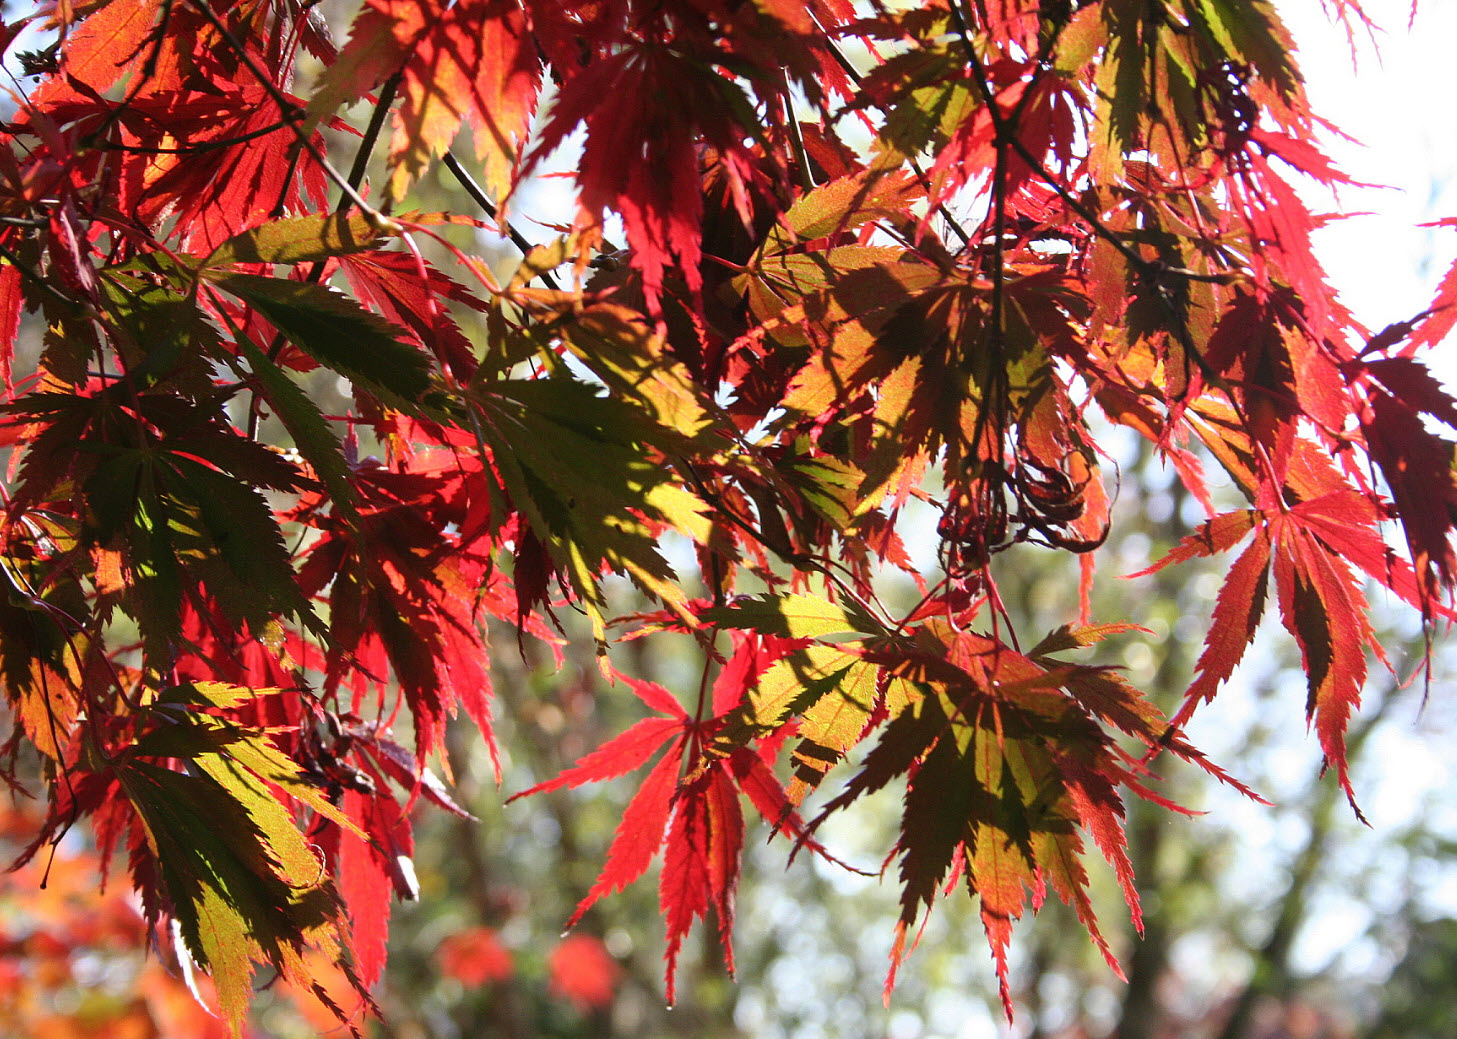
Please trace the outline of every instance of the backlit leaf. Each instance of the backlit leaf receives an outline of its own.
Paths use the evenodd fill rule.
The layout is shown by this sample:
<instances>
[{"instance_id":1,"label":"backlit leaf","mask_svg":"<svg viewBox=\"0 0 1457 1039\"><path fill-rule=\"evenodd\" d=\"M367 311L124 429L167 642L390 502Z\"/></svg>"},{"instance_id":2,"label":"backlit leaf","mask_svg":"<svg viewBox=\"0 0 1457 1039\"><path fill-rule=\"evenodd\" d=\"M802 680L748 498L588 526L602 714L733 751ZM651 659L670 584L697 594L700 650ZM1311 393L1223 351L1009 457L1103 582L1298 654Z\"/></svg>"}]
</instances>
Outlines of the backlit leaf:
<instances>
[{"instance_id":1,"label":"backlit leaf","mask_svg":"<svg viewBox=\"0 0 1457 1039\"><path fill-rule=\"evenodd\" d=\"M269 222L233 237L224 242L203 261L203 269L217 269L240 263L293 264L320 260L373 248L379 244L383 234L376 224L362 215L354 214L306 216Z\"/></svg>"},{"instance_id":2,"label":"backlit leaf","mask_svg":"<svg viewBox=\"0 0 1457 1039\"><path fill-rule=\"evenodd\" d=\"M392 405L409 408L418 407L431 385L429 358L399 340L399 330L366 311L341 294L317 285L238 273L209 273L210 280L251 305L295 345L323 364L359 382L366 389Z\"/></svg>"},{"instance_id":3,"label":"backlit leaf","mask_svg":"<svg viewBox=\"0 0 1457 1039\"><path fill-rule=\"evenodd\" d=\"M879 624L852 606L848 607L815 597L804 595L775 596L766 594L758 597L741 599L729 607L715 608L702 612L703 619L724 627L747 628L766 634L795 638L811 638L837 634L879 630Z\"/></svg>"}]
</instances>

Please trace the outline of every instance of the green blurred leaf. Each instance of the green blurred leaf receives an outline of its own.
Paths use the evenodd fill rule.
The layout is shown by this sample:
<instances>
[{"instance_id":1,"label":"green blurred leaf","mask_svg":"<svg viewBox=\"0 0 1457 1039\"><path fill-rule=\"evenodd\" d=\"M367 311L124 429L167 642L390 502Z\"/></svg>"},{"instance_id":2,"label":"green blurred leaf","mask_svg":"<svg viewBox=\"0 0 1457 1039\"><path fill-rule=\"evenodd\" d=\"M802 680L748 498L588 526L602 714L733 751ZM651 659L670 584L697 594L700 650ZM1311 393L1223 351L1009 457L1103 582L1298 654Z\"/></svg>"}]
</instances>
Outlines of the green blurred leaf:
<instances>
[{"instance_id":1,"label":"green blurred leaf","mask_svg":"<svg viewBox=\"0 0 1457 1039\"><path fill-rule=\"evenodd\" d=\"M503 381L472 392L480 412L480 435L489 448L507 492L569 580L591 618L599 641L605 637L604 603L599 586L602 567L630 576L639 586L682 611L687 598L658 548L658 524L668 524L701 543L711 534L703 504L678 483L652 450L673 451L685 445L682 433L660 426L639 408L621 400L601 396L591 385L571 378Z\"/></svg>"},{"instance_id":2,"label":"green blurred leaf","mask_svg":"<svg viewBox=\"0 0 1457 1039\"><path fill-rule=\"evenodd\" d=\"M206 586L229 616L247 621L254 632L262 632L275 613L296 615L322 638L326 631L295 581L293 563L271 508L256 488L184 456L173 456L173 468L181 484L173 490L174 516L191 513L197 524L174 523L174 539L180 554L203 573ZM224 563L228 573L221 573L214 561Z\"/></svg>"},{"instance_id":3,"label":"green blurred leaf","mask_svg":"<svg viewBox=\"0 0 1457 1039\"><path fill-rule=\"evenodd\" d=\"M289 433L299 454L310 464L328 491L334 506L346 515L354 515L356 495L339 439L317 405L279 366L275 364L246 336L238 336L238 345L252 373L262 385L263 395Z\"/></svg>"},{"instance_id":4,"label":"green blurred leaf","mask_svg":"<svg viewBox=\"0 0 1457 1039\"><path fill-rule=\"evenodd\" d=\"M870 220L882 217L900 218L912 200L924 194L924 190L908 173L878 175L860 174L840 178L819 186L796 199L780 223L771 228L761 251L765 254L782 252L800 242L810 241L857 228Z\"/></svg>"},{"instance_id":5,"label":"green blurred leaf","mask_svg":"<svg viewBox=\"0 0 1457 1039\"><path fill-rule=\"evenodd\" d=\"M346 296L319 285L246 274L209 272L207 276L217 285L250 304L295 345L321 363L355 381L388 404L408 410L418 410L431 384L431 365L428 356L400 339L402 330L366 310Z\"/></svg>"},{"instance_id":6,"label":"green blurred leaf","mask_svg":"<svg viewBox=\"0 0 1457 1039\"><path fill-rule=\"evenodd\" d=\"M878 170L894 168L928 149L934 150L944 146L959 129L969 124L981 102L977 87L965 74L965 60L956 49L945 43L907 51L891 58L871 73L871 78L899 99L889 112L873 147L876 156L871 169Z\"/></svg>"},{"instance_id":7,"label":"green blurred leaf","mask_svg":"<svg viewBox=\"0 0 1457 1039\"><path fill-rule=\"evenodd\" d=\"M129 270L109 271L101 280L103 304L118 334L111 339L126 365L128 379L133 386L146 387L165 380L176 389L195 398L216 392L209 358L223 354L216 328L207 320L195 301L170 286Z\"/></svg>"},{"instance_id":8,"label":"green blurred leaf","mask_svg":"<svg viewBox=\"0 0 1457 1039\"><path fill-rule=\"evenodd\" d=\"M204 765L218 766L217 755L206 752L193 760L200 766L195 773L181 773L134 757L116 768L117 778L140 816L161 885L190 954L213 974L224 1015L238 1034L250 998L254 959L264 959L282 971L298 960L309 933L340 918L340 908L331 886L318 886L323 871L301 884L281 871L280 863L303 838L289 821L290 839L277 828L282 809L264 789L225 788Z\"/></svg>"},{"instance_id":9,"label":"green blurred leaf","mask_svg":"<svg viewBox=\"0 0 1457 1039\"><path fill-rule=\"evenodd\" d=\"M650 328L642 316L614 304L597 304L577 314L559 330L566 345L619 396L639 402L658 424L688 438L696 436L712 423L707 407L693 378L683 364L666 351L663 337Z\"/></svg>"},{"instance_id":10,"label":"green blurred leaf","mask_svg":"<svg viewBox=\"0 0 1457 1039\"><path fill-rule=\"evenodd\" d=\"M712 608L702 612L703 619L722 627L751 629L766 634L795 638L813 638L836 634L855 633L881 633L884 627L855 605L837 604L815 596L798 594L780 595L766 593L760 596L740 599L730 606Z\"/></svg>"},{"instance_id":11,"label":"green blurred leaf","mask_svg":"<svg viewBox=\"0 0 1457 1039\"><path fill-rule=\"evenodd\" d=\"M240 263L294 264L354 253L377 247L386 236L375 223L356 211L346 214L311 215L271 221L238 234L219 245L203 262L202 273Z\"/></svg>"}]
</instances>

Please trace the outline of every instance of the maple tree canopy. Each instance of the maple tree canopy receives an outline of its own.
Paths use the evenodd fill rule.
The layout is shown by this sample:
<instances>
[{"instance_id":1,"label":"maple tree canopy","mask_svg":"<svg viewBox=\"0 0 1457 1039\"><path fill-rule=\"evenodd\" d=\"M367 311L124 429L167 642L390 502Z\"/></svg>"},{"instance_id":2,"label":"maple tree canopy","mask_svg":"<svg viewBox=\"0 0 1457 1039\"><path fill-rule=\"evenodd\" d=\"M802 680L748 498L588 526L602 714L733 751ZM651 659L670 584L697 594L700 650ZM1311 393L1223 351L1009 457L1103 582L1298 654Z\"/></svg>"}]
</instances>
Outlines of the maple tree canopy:
<instances>
[{"instance_id":1,"label":"maple tree canopy","mask_svg":"<svg viewBox=\"0 0 1457 1039\"><path fill-rule=\"evenodd\" d=\"M1335 299L1310 248L1314 220L1291 181L1342 182L1320 150L1288 34L1270 0L941 0L857 7L848 0L362 0L341 44L299 0L91 0L51 4L0 29L10 66L23 73L0 154L0 316L8 470L0 574L0 674L13 720L4 777L43 783L49 814L23 861L88 817L103 855L120 850L149 920L214 977L225 1018L240 1031L257 963L307 988L306 950L333 957L365 993L383 968L389 894L412 895L410 808L418 798L460 812L429 767L457 710L491 740L490 693L490 617L554 648L568 605L588 617L604 673L653 712L536 791L646 771L582 911L643 875L661 851L668 980L692 923L712 914L728 961L746 806L802 854L832 855L815 837L821 820L892 782L904 784L902 826L887 859L903 890L891 976L938 895L963 885L978 905L1004 991L1011 926L1050 891L1070 905L1104 953L1083 863L1091 839L1139 912L1121 824L1127 794L1156 799L1149 762L1168 754L1234 783L1186 741L1180 726L1231 677L1264 614L1268 592L1308 676L1307 715L1337 781L1353 797L1342 737L1379 646L1366 614L1369 582L1438 625L1453 618L1456 407L1417 356L1457 322L1457 272L1426 314L1371 335ZM1167 719L1122 674L1078 652L1127 632L1140 617L1092 618L1086 604L1119 486L1099 437L1119 426L1141 435L1209 514L1157 567L1213 556L1228 563L1185 708ZM1033 544L1081 557L1082 589L1055 632L1014 631L991 574L1000 552ZM697 640L703 682L673 691L616 668L612 642L667 633ZM568 213L529 214L517 190L564 146L578 147ZM905 540L917 501L935 508L940 564L921 573ZM525 253L505 277L460 245L459 230L495 232ZM418 212L414 185L429 170L464 187L460 212ZM887 569L919 581L920 602L894 611L876 592ZM1205 488L1207 465L1228 474L1227 501ZM342 415L320 407L336 384L353 394ZM615 573L650 599L612 598Z\"/></svg>"}]
</instances>

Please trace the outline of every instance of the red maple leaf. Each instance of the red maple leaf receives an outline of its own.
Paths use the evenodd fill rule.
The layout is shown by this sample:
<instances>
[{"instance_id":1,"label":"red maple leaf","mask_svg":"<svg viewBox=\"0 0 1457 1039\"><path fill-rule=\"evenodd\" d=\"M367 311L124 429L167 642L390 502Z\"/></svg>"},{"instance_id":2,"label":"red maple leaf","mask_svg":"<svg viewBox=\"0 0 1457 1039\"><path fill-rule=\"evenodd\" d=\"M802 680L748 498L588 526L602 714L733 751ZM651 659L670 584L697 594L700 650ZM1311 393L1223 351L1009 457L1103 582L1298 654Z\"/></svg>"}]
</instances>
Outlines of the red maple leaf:
<instances>
[{"instance_id":1,"label":"red maple leaf","mask_svg":"<svg viewBox=\"0 0 1457 1039\"><path fill-rule=\"evenodd\" d=\"M513 616L502 577L491 564L488 544L462 544L445 531L462 523L467 515L460 473L446 463L421 456L414 472L395 472L364 464L353 472L360 499L360 522L352 525L336 518L320 524L328 531L312 549L298 576L306 595L328 589L333 646L328 665L330 687L352 687L358 695L369 682L382 683L392 669L415 718L417 755L422 759L442 739L444 720L459 703L481 728L494 752L490 726L490 679L483 637L475 618L482 607L506 619Z\"/></svg>"},{"instance_id":2,"label":"red maple leaf","mask_svg":"<svg viewBox=\"0 0 1457 1039\"><path fill-rule=\"evenodd\" d=\"M703 205L698 149L704 142L717 150L722 171L729 178L747 223L747 185L754 183L758 163L743 143L751 134L729 115L734 97L744 100L740 87L711 68L655 43L636 42L596 62L567 80L537 143L525 162L527 172L548 156L580 125L586 125L586 138L578 168L581 211L577 223L584 228L600 227L604 209L621 213L634 267L641 271L648 304L655 308L668 270L676 266L693 294L701 289L700 242Z\"/></svg>"},{"instance_id":3,"label":"red maple leaf","mask_svg":"<svg viewBox=\"0 0 1457 1039\"><path fill-rule=\"evenodd\" d=\"M601 873L568 922L568 928L575 926L596 900L625 888L643 875L662 848L665 858L660 883L660 901L667 928L666 979L668 1002L674 1002L676 961L683 941L695 921L714 911L728 969L733 970L732 936L734 901L743 844L744 822L739 800L742 793L774 828L802 836L804 827L762 754L737 746L726 755L710 749L714 738L738 708L745 686L757 676L748 667L729 665L715 690L712 718L693 718L666 689L656 683L620 676L646 705L667 716L644 718L554 778L514 795L510 800L552 790L612 779L639 768L666 747L623 813ZM737 631L742 654L760 658L761 636ZM782 655L799 641L769 637L762 639L773 644L767 656ZM780 741L769 741L769 757Z\"/></svg>"}]
</instances>

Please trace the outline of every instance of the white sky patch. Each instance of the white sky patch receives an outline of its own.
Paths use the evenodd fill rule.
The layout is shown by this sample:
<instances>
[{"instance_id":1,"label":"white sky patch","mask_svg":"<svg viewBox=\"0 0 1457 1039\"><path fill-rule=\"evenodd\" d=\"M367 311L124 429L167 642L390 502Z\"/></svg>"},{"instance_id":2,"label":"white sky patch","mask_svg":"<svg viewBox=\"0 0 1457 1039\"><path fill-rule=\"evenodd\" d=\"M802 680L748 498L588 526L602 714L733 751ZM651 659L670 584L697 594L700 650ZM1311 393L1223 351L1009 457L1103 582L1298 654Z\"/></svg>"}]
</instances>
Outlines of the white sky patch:
<instances>
[{"instance_id":1,"label":"white sky patch","mask_svg":"<svg viewBox=\"0 0 1457 1039\"><path fill-rule=\"evenodd\" d=\"M1315 113L1332 121L1355 141L1329 136L1322 142L1342 170L1353 179L1382 187L1342 187L1336 203L1343 212L1370 214L1336 220L1316 234L1316 250L1344 301L1373 332L1392 322L1410 319L1426 308L1457 249L1457 228L1425 228L1421 224L1457 214L1457 110L1440 84L1440 74L1453 64L1452 42L1457 39L1457 4L1438 0L1421 0L1415 23L1410 26L1411 0L1364 0L1363 7L1379 28L1374 45L1369 36L1358 37L1355 64L1344 29L1332 23L1316 0L1293 0L1278 7L1293 33ZM1307 201L1317 212L1332 205L1328 194L1307 192ZM1457 375L1457 359L1435 358L1450 384Z\"/></svg>"},{"instance_id":2,"label":"white sky patch","mask_svg":"<svg viewBox=\"0 0 1457 1039\"><path fill-rule=\"evenodd\" d=\"M1409 320L1427 308L1457 252L1457 229L1420 226L1457 213L1457 108L1441 85L1442 76L1457 60L1457 4L1447 0L1421 0L1411 25L1411 0L1361 0L1378 32L1357 37L1354 56L1344 28L1333 23L1318 0L1278 0L1276 8L1294 35L1313 110L1352 139L1326 132L1318 142L1347 176L1370 187L1342 186L1336 196L1308 182L1296 185L1313 211L1356 214L1331 221L1314 235L1315 250L1343 301L1373 334L1392 322ZM1390 842L1424 814L1429 831L1450 834L1454 819L1441 819L1436 806L1450 803L1451 775L1437 741L1448 739L1399 709L1358 766L1358 796L1374 827L1342 842L1344 862L1331 875L1365 875L1377 886L1389 886L1410 863ZM1296 970L1316 972L1345 956L1345 970L1381 970L1371 959L1371 935L1383 932L1382 915L1397 908L1389 894L1373 890L1336 892L1324 889L1293 950ZM1247 871L1276 866L1289 853L1276 851L1279 812L1214 790L1208 809L1243 835L1240 853ZM1196 744L1222 761L1220 736L1248 730L1248 713L1258 708L1242 695L1227 696L1197 713L1189 731ZM1426 913L1457 913L1457 871L1438 865L1421 901ZM1290 790L1262 791L1280 800L1295 794L1316 752L1313 736L1291 751ZM1457 340L1456 336L1428 353L1427 360L1450 388L1457 388ZM1282 694L1282 705L1301 691ZM1382 680L1373 670L1373 687Z\"/></svg>"}]
</instances>

